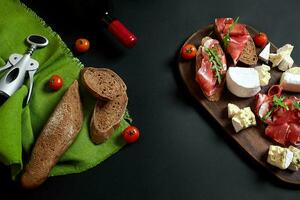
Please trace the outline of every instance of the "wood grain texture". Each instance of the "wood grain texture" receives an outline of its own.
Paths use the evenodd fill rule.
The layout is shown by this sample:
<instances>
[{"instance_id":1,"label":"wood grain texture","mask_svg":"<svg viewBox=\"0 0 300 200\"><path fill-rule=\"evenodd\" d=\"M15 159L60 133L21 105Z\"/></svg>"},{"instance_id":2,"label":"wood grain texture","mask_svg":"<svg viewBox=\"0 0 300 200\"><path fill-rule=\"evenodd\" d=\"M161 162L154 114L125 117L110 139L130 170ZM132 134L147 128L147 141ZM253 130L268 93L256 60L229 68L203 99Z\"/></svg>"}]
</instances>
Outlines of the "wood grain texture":
<instances>
[{"instance_id":1,"label":"wood grain texture","mask_svg":"<svg viewBox=\"0 0 300 200\"><path fill-rule=\"evenodd\" d=\"M269 145L276 144L264 134L265 127L257 120L258 125L244 130L238 133L235 132L230 120L227 116L227 103L233 103L237 105L241 108L249 106L253 109L255 102L254 97L248 98L240 98L233 95L225 87L221 99L217 102L211 102L206 99L195 80L195 61L186 61L179 58L178 65L180 74L189 91L196 99L213 117L224 129L224 134L228 134L236 143L241 148L253 159L268 170L277 178L285 183L300 186L300 171L296 172L293 172L289 170L281 170L270 165L266 162ZM211 35L211 37L216 38L212 33L213 29L213 25L210 25L198 31L188 38L184 44L188 43L193 44L197 47L199 47L201 40L204 36ZM279 83L280 78L282 73L275 69L271 69L271 79L268 86L262 87L262 93L265 93L271 85ZM247 26L248 31L252 36L258 32L254 28ZM275 52L277 48L271 42L271 52ZM261 49L257 49L258 53ZM258 63L259 66L262 63ZM231 66L229 62L229 66Z\"/></svg>"}]
</instances>

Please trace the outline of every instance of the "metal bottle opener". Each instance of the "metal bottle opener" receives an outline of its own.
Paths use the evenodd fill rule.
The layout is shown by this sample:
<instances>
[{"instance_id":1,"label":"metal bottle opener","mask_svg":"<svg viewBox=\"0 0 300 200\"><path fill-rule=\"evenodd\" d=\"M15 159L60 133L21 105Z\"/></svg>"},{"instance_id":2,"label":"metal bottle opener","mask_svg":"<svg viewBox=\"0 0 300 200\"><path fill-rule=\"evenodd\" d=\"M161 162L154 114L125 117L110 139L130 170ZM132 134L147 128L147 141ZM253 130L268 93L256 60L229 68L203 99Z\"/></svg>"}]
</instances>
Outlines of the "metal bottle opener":
<instances>
[{"instance_id":1,"label":"metal bottle opener","mask_svg":"<svg viewBox=\"0 0 300 200\"><path fill-rule=\"evenodd\" d=\"M28 94L26 104L28 104L31 96L33 85L33 77L39 66L39 62L31 58L32 53L38 48L46 47L48 43L48 39L42 36L38 35L29 35L25 40L31 45L26 54L23 55L15 53L10 55L8 61L5 66L0 68L0 72L9 69L5 75L4 75L0 81L0 96L7 98L11 96L22 86L26 76L26 72L28 72L30 82Z\"/></svg>"}]
</instances>

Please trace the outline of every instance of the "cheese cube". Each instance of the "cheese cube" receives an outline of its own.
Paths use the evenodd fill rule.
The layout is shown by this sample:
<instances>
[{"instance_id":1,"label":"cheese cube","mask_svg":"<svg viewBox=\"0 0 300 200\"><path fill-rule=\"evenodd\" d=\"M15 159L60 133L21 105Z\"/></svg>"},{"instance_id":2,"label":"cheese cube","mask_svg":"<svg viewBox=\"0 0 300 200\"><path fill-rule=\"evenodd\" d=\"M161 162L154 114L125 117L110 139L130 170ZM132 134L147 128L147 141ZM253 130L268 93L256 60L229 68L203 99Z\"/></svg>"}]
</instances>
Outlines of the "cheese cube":
<instances>
[{"instance_id":1,"label":"cheese cube","mask_svg":"<svg viewBox=\"0 0 300 200\"><path fill-rule=\"evenodd\" d=\"M269 57L269 60L273 63L272 67L276 67L280 64L283 59L283 55L279 54L275 54L271 53Z\"/></svg>"},{"instance_id":2,"label":"cheese cube","mask_svg":"<svg viewBox=\"0 0 300 200\"><path fill-rule=\"evenodd\" d=\"M289 149L292 153L293 151L293 158L291 163L289 167L288 168L294 171L298 171L300 167L300 150L297 148L293 146L289 146L288 150Z\"/></svg>"},{"instance_id":3,"label":"cheese cube","mask_svg":"<svg viewBox=\"0 0 300 200\"><path fill-rule=\"evenodd\" d=\"M228 118L231 118L239 112L240 112L240 108L236 105L231 103L228 103Z\"/></svg>"},{"instance_id":4,"label":"cheese cube","mask_svg":"<svg viewBox=\"0 0 300 200\"><path fill-rule=\"evenodd\" d=\"M282 71L285 71L292 67L294 63L294 61L290 55L285 55L279 65L278 68L279 69Z\"/></svg>"},{"instance_id":5,"label":"cheese cube","mask_svg":"<svg viewBox=\"0 0 300 200\"><path fill-rule=\"evenodd\" d=\"M268 43L260 53L259 56L260 59L267 63L269 61L270 49L270 43Z\"/></svg>"},{"instance_id":6,"label":"cheese cube","mask_svg":"<svg viewBox=\"0 0 300 200\"><path fill-rule=\"evenodd\" d=\"M242 130L251 126L256 125L256 121L254 113L251 111L250 107L248 107L241 109L240 112L239 112L233 116L232 121L233 126L236 132L238 132Z\"/></svg>"},{"instance_id":7,"label":"cheese cube","mask_svg":"<svg viewBox=\"0 0 300 200\"><path fill-rule=\"evenodd\" d=\"M260 85L260 86L264 86L268 85L270 78L271 80L271 75L269 71L270 71L270 67L267 65L263 64L263 65L255 67L255 71L256 69L259 75Z\"/></svg>"},{"instance_id":8,"label":"cheese cube","mask_svg":"<svg viewBox=\"0 0 300 200\"><path fill-rule=\"evenodd\" d=\"M294 46L290 44L285 44L285 45L278 49L277 50L277 54L281 54L282 56L291 55L291 54L293 50Z\"/></svg>"},{"instance_id":9,"label":"cheese cube","mask_svg":"<svg viewBox=\"0 0 300 200\"><path fill-rule=\"evenodd\" d=\"M272 165L277 167L281 169L287 169L291 163L293 159L293 152L286 148L283 148L279 146L272 145L271 144L269 148L267 162Z\"/></svg>"}]
</instances>

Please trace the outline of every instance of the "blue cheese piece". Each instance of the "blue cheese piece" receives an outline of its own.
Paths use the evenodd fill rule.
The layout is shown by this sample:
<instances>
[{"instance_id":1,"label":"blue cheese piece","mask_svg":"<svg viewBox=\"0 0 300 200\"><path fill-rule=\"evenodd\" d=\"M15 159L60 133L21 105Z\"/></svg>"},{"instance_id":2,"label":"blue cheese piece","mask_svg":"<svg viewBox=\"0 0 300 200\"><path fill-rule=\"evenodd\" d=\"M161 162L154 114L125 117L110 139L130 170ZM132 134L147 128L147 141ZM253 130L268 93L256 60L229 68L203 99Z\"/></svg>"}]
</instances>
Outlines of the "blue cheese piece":
<instances>
[{"instance_id":1,"label":"blue cheese piece","mask_svg":"<svg viewBox=\"0 0 300 200\"><path fill-rule=\"evenodd\" d=\"M259 74L260 86L264 86L268 85L270 78L271 80L270 67L267 65L264 64L260 66L256 66L255 69L258 73Z\"/></svg>"},{"instance_id":2,"label":"blue cheese piece","mask_svg":"<svg viewBox=\"0 0 300 200\"><path fill-rule=\"evenodd\" d=\"M230 103L229 102L227 108L228 106L228 118L231 118L235 115L240 112L240 109L237 105Z\"/></svg>"},{"instance_id":3,"label":"blue cheese piece","mask_svg":"<svg viewBox=\"0 0 300 200\"><path fill-rule=\"evenodd\" d=\"M294 46L290 44L285 44L285 45L278 49L277 50L277 54L281 54L282 56L291 55L291 54L293 50Z\"/></svg>"},{"instance_id":4,"label":"blue cheese piece","mask_svg":"<svg viewBox=\"0 0 300 200\"><path fill-rule=\"evenodd\" d=\"M292 153L293 151L293 158L291 163L289 167L288 168L293 171L298 171L300 167L300 150L297 148L293 146L289 146L288 150L289 149Z\"/></svg>"},{"instance_id":5,"label":"blue cheese piece","mask_svg":"<svg viewBox=\"0 0 300 200\"><path fill-rule=\"evenodd\" d=\"M268 154L267 162L272 165L277 167L281 169L287 169L291 163L293 159L293 152L290 150L289 149L280 147L281 146L270 145L269 149Z\"/></svg>"},{"instance_id":6,"label":"blue cheese piece","mask_svg":"<svg viewBox=\"0 0 300 200\"><path fill-rule=\"evenodd\" d=\"M279 70L284 71L285 71L292 67L294 63L294 61L290 55L285 55L287 56L284 56L278 67Z\"/></svg>"},{"instance_id":7,"label":"blue cheese piece","mask_svg":"<svg viewBox=\"0 0 300 200\"><path fill-rule=\"evenodd\" d=\"M241 109L238 113L233 116L232 121L233 126L236 132L238 132L251 126L252 126L256 125L256 121L254 113L251 111L250 107L246 107L246 108Z\"/></svg>"},{"instance_id":8,"label":"blue cheese piece","mask_svg":"<svg viewBox=\"0 0 300 200\"><path fill-rule=\"evenodd\" d=\"M270 43L268 43L260 53L259 56L259 58L263 61L267 63L269 61L270 51Z\"/></svg>"},{"instance_id":9,"label":"blue cheese piece","mask_svg":"<svg viewBox=\"0 0 300 200\"><path fill-rule=\"evenodd\" d=\"M272 66L272 67L276 67L280 64L283 59L283 56L281 54L277 54L276 52L276 54L272 53L270 53L269 60L273 63Z\"/></svg>"}]
</instances>

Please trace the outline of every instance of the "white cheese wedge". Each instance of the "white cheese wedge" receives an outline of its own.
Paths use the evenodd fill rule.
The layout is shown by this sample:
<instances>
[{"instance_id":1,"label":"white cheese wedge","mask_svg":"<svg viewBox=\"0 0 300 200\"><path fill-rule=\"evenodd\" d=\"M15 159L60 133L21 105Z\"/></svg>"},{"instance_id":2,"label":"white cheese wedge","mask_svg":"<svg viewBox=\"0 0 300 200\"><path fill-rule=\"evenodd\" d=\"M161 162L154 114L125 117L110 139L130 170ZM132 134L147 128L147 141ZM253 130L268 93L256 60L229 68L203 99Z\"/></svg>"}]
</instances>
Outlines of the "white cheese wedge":
<instances>
[{"instance_id":1,"label":"white cheese wedge","mask_svg":"<svg viewBox=\"0 0 300 200\"><path fill-rule=\"evenodd\" d=\"M260 66L257 66L253 69L257 70L258 74L259 74L260 86L264 86L268 85L270 78L271 80L271 75L269 71L270 71L270 67L267 65L264 64Z\"/></svg>"},{"instance_id":2,"label":"white cheese wedge","mask_svg":"<svg viewBox=\"0 0 300 200\"><path fill-rule=\"evenodd\" d=\"M291 54L293 50L294 46L290 44L285 44L285 45L278 49L277 50L277 54L281 54L283 56L287 55L291 55Z\"/></svg>"},{"instance_id":3,"label":"white cheese wedge","mask_svg":"<svg viewBox=\"0 0 300 200\"><path fill-rule=\"evenodd\" d=\"M281 77L280 84L283 88L283 90L293 92L300 92L300 67L293 67L283 73Z\"/></svg>"},{"instance_id":4,"label":"white cheese wedge","mask_svg":"<svg viewBox=\"0 0 300 200\"><path fill-rule=\"evenodd\" d=\"M268 43L260 53L259 56L259 58L263 61L267 63L269 61L270 51L270 43Z\"/></svg>"},{"instance_id":5,"label":"white cheese wedge","mask_svg":"<svg viewBox=\"0 0 300 200\"><path fill-rule=\"evenodd\" d=\"M279 146L272 145L271 144L269 148L267 162L272 165L277 167L281 169L287 169L291 163L293 159L293 152L286 148L283 148Z\"/></svg>"},{"instance_id":6,"label":"white cheese wedge","mask_svg":"<svg viewBox=\"0 0 300 200\"><path fill-rule=\"evenodd\" d=\"M273 64L272 63L272 67L276 67L280 64L283 59L283 56L280 54L279 54L275 53L277 54L271 53L270 52L269 59Z\"/></svg>"},{"instance_id":7,"label":"white cheese wedge","mask_svg":"<svg viewBox=\"0 0 300 200\"><path fill-rule=\"evenodd\" d=\"M253 68L233 67L229 67L229 68L226 75L226 80L227 88L228 88L230 92L239 97L250 97L254 96L261 90L258 72Z\"/></svg>"},{"instance_id":8,"label":"white cheese wedge","mask_svg":"<svg viewBox=\"0 0 300 200\"><path fill-rule=\"evenodd\" d=\"M289 149L292 153L293 151L293 158L291 163L288 168L294 171L298 171L300 167L300 150L297 148L293 146L289 146L288 150Z\"/></svg>"},{"instance_id":9,"label":"white cheese wedge","mask_svg":"<svg viewBox=\"0 0 300 200\"><path fill-rule=\"evenodd\" d=\"M285 55L280 63L278 67L279 70L284 71L285 71L292 67L294 63L294 61L290 55Z\"/></svg>"},{"instance_id":10,"label":"white cheese wedge","mask_svg":"<svg viewBox=\"0 0 300 200\"><path fill-rule=\"evenodd\" d=\"M233 126L236 132L238 132L251 126L252 126L256 125L256 121L254 113L251 111L250 107L246 107L242 109L239 112L233 116L232 121Z\"/></svg>"},{"instance_id":11,"label":"white cheese wedge","mask_svg":"<svg viewBox=\"0 0 300 200\"><path fill-rule=\"evenodd\" d=\"M228 118L231 118L235 115L240 112L240 108L236 105L231 103L228 103Z\"/></svg>"}]
</instances>

